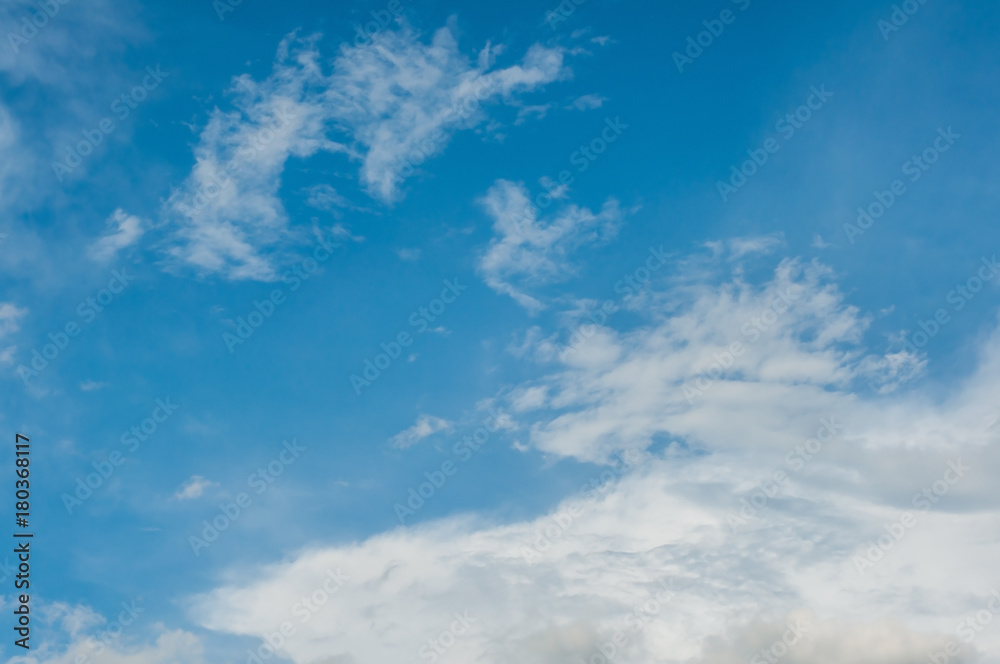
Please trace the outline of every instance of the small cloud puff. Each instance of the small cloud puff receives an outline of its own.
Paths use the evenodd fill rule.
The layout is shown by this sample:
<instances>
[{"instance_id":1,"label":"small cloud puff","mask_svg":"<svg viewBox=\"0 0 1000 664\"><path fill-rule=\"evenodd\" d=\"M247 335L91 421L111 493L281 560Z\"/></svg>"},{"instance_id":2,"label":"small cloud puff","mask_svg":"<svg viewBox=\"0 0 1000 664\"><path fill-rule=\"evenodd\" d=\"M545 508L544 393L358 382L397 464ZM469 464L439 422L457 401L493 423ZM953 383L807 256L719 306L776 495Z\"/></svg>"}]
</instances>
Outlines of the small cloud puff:
<instances>
[{"instance_id":1,"label":"small cloud puff","mask_svg":"<svg viewBox=\"0 0 1000 664\"><path fill-rule=\"evenodd\" d=\"M202 496L205 490L218 485L208 480L202 476L198 475L194 475L179 489L174 498L178 500L189 500L196 499Z\"/></svg>"},{"instance_id":2,"label":"small cloud puff","mask_svg":"<svg viewBox=\"0 0 1000 664\"><path fill-rule=\"evenodd\" d=\"M400 449L405 449L411 447L426 438L440 431L451 431L453 427L452 423L444 419L428 415L420 415L417 419L414 425L394 436L389 440L393 447Z\"/></svg>"}]
</instances>

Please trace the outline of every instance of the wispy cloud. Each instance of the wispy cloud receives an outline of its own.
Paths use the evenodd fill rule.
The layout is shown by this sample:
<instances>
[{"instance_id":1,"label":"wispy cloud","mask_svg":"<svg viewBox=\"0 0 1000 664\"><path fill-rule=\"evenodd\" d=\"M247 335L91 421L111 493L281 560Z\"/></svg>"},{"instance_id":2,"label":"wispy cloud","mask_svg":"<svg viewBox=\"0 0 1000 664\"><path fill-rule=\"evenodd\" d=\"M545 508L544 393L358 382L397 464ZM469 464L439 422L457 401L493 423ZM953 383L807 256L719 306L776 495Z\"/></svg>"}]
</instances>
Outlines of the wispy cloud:
<instances>
[{"instance_id":1,"label":"wispy cloud","mask_svg":"<svg viewBox=\"0 0 1000 664\"><path fill-rule=\"evenodd\" d=\"M20 329L20 321L29 311L25 308L21 308L10 302L4 302L0 304L0 339L10 335Z\"/></svg>"},{"instance_id":2,"label":"wispy cloud","mask_svg":"<svg viewBox=\"0 0 1000 664\"><path fill-rule=\"evenodd\" d=\"M575 98L568 108L582 111L600 108L607 99L607 98L597 94L588 94Z\"/></svg>"},{"instance_id":3,"label":"wispy cloud","mask_svg":"<svg viewBox=\"0 0 1000 664\"><path fill-rule=\"evenodd\" d=\"M231 90L236 108L229 112L215 108L195 147L196 164L185 182L168 199L165 211L176 227L176 242L169 252L176 258L206 273L219 273L231 279L273 280L276 276L269 252L290 240L287 215L278 194L284 167L290 157L307 157L319 151L351 152L344 144L326 139L329 114L320 92L326 84L313 40L286 39L281 43L271 76L259 83L246 74L235 79Z\"/></svg>"},{"instance_id":4,"label":"wispy cloud","mask_svg":"<svg viewBox=\"0 0 1000 664\"><path fill-rule=\"evenodd\" d=\"M390 438L391 445L396 448L403 449L409 448L418 443L422 440L440 431L450 431L454 429L452 423L444 419L433 416L422 414L417 419L414 425Z\"/></svg>"},{"instance_id":5,"label":"wispy cloud","mask_svg":"<svg viewBox=\"0 0 1000 664\"><path fill-rule=\"evenodd\" d=\"M404 661L460 609L480 620L467 639L454 639L456 660L575 661L605 648L617 630L629 635L621 653L704 664L748 661L775 642L797 662L862 661L878 664L915 661L946 646L946 631L965 615L1000 553L1000 545L980 534L997 519L989 471L963 480L948 514L918 513L919 525L880 562L889 575L903 574L910 602L899 602L899 585L856 573L851 554L909 506L898 505L959 455L996 465L989 442L996 438L998 409L992 388L1000 361L1000 333L984 342L976 370L942 403L912 389L887 397L866 391L863 337L869 318L847 303L827 268L787 258L761 283L747 284L737 266L723 263L737 277L654 287L624 304L644 321L625 333L599 325L589 343L514 392L519 431L530 431L530 445L554 457L594 462L592 482L542 516L495 525L474 515L441 519L377 534L361 542L314 548L194 599L192 616L205 628L257 638L326 570L342 568L352 576L322 622L308 624L286 650L292 661L307 663L332 652L361 661ZM837 439L806 460L805 470L765 485L798 449L807 449L824 419L836 421ZM727 520L743 496L764 486L771 496L757 526L735 531ZM682 385L704 373L700 400L685 399ZM662 588L670 588L670 601L656 604L655 618L644 603ZM625 471L612 470L611 457L620 454L632 460ZM732 250L753 259L744 249L766 243L736 242ZM797 294L791 307L779 303L790 288ZM790 641L789 623L805 634Z\"/></svg>"},{"instance_id":6,"label":"wispy cloud","mask_svg":"<svg viewBox=\"0 0 1000 664\"><path fill-rule=\"evenodd\" d=\"M327 184L318 184L306 189L307 198L306 203L311 207L330 212L334 212L338 210L349 206L349 202L331 186Z\"/></svg>"},{"instance_id":7,"label":"wispy cloud","mask_svg":"<svg viewBox=\"0 0 1000 664\"><path fill-rule=\"evenodd\" d=\"M198 498L204 494L205 490L218 485L199 475L194 475L182 485L182 486L174 495L175 499L180 500L190 500Z\"/></svg>"},{"instance_id":8,"label":"wispy cloud","mask_svg":"<svg viewBox=\"0 0 1000 664\"><path fill-rule=\"evenodd\" d=\"M422 253L421 248L400 248L396 252L400 259L406 261L418 261Z\"/></svg>"},{"instance_id":9,"label":"wispy cloud","mask_svg":"<svg viewBox=\"0 0 1000 664\"><path fill-rule=\"evenodd\" d=\"M379 32L369 45L343 49L335 63L328 99L331 115L349 131L354 141L362 147L361 181L373 195L389 203L400 197L399 184L417 167L442 150L453 133L479 124L486 117L484 105L499 97L504 103L515 103L517 94L531 91L567 75L563 49L535 45L529 48L520 63L499 69L492 69L503 48L486 44L473 64L460 50L451 27L438 29L429 43L422 43L415 32L405 26L400 30Z\"/></svg>"},{"instance_id":10,"label":"wispy cloud","mask_svg":"<svg viewBox=\"0 0 1000 664\"><path fill-rule=\"evenodd\" d=\"M145 229L142 221L136 216L126 214L120 207L107 219L106 224L108 231L105 235L91 244L88 248L88 253L91 259L100 262L106 262L114 259L119 251L136 243L143 235Z\"/></svg>"},{"instance_id":11,"label":"wispy cloud","mask_svg":"<svg viewBox=\"0 0 1000 664\"><path fill-rule=\"evenodd\" d=\"M454 132L474 126L486 117L482 105L496 98L511 102L519 92L528 92L566 75L562 50L535 45L528 50L521 63L495 70L491 68L502 49L487 44L474 64L460 52L450 27L441 28L427 44L408 26L378 33L366 44L342 47L328 76L324 71L317 47L318 37L303 39L288 37L281 43L271 76L259 82L246 75L236 78L231 91L235 108L229 111L214 109L195 149L196 164L185 182L169 198L165 212L176 228L171 255L203 272L219 273L230 279L274 280L275 274L271 253L291 241L293 234L278 192L286 162L292 157L308 157L320 151L341 153L361 161L361 181L372 195L387 203L400 198L399 184L421 164L442 150ZM318 185L310 191L309 205L331 209L344 201L329 185ZM343 134L338 141L327 137L336 133Z\"/></svg>"},{"instance_id":12,"label":"wispy cloud","mask_svg":"<svg viewBox=\"0 0 1000 664\"><path fill-rule=\"evenodd\" d=\"M605 241L616 234L622 215L616 200L610 198L598 214L574 205L565 206L547 220L539 219L539 209L531 202L525 185L499 179L480 201L493 222L494 236L479 263L479 269L487 284L496 291L510 296L523 306L534 312L545 307L540 300L526 292L528 284L541 284L560 280L575 273L570 254L581 245Z\"/></svg>"}]
</instances>

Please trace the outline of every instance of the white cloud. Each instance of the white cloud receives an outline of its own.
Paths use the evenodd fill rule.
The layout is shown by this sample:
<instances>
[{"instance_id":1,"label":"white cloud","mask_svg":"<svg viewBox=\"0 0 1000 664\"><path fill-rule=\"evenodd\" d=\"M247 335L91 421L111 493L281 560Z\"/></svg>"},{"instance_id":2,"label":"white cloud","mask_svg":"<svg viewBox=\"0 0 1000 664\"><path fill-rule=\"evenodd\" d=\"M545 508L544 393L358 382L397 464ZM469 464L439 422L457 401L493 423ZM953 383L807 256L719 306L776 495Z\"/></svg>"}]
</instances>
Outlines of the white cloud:
<instances>
[{"instance_id":1,"label":"white cloud","mask_svg":"<svg viewBox=\"0 0 1000 664\"><path fill-rule=\"evenodd\" d=\"M135 84L129 77L123 53L141 43L148 34L136 21L129 2L122 0L94 0L90 3L60 2L45 9L32 0L4 0L0 5L0 24L7 26L2 35L3 46L0 50L0 71L8 89L24 90L24 95L5 95L0 111L0 199L9 219L34 212L46 203L61 186L54 175L52 163L66 159L66 149L79 142L81 129L95 127L108 112L107 103ZM39 238L26 239L27 231L19 229L20 250L25 253ZM48 100L42 107L32 100L44 97ZM44 24L39 29L33 18Z\"/></svg>"},{"instance_id":2,"label":"white cloud","mask_svg":"<svg viewBox=\"0 0 1000 664\"><path fill-rule=\"evenodd\" d=\"M511 407L514 412L521 412L535 410L543 406L548 402L546 386L537 386L516 390L510 397Z\"/></svg>"},{"instance_id":3,"label":"white cloud","mask_svg":"<svg viewBox=\"0 0 1000 664\"><path fill-rule=\"evenodd\" d=\"M6 337L20 329L20 321L29 311L25 308L18 308L15 304L8 302L0 302L0 338Z\"/></svg>"},{"instance_id":4,"label":"white cloud","mask_svg":"<svg viewBox=\"0 0 1000 664\"><path fill-rule=\"evenodd\" d=\"M399 248L396 252L400 259L406 261L418 261L422 252L420 248Z\"/></svg>"},{"instance_id":5,"label":"white cloud","mask_svg":"<svg viewBox=\"0 0 1000 664\"><path fill-rule=\"evenodd\" d=\"M80 383L79 388L83 391L87 392L99 390L109 386L109 383L91 380L87 380Z\"/></svg>"},{"instance_id":6,"label":"white cloud","mask_svg":"<svg viewBox=\"0 0 1000 664\"><path fill-rule=\"evenodd\" d=\"M372 194L386 201L393 201L399 197L398 186L414 169L441 150L455 131L477 125L486 117L482 106L498 96L507 103L514 103L517 94L534 90L566 75L563 50L535 45L529 48L520 64L500 69L492 69L501 48L486 44L474 64L460 52L452 28L446 27L437 30L429 44L422 43L411 29L405 27L397 31L382 31L367 45L343 48L336 61L328 101L332 105L331 114L363 148L362 181Z\"/></svg>"},{"instance_id":7,"label":"white cloud","mask_svg":"<svg viewBox=\"0 0 1000 664\"><path fill-rule=\"evenodd\" d=\"M607 98L597 94L587 94L576 98L570 105L569 108L581 111L591 110L600 108L607 99Z\"/></svg>"},{"instance_id":8,"label":"white cloud","mask_svg":"<svg viewBox=\"0 0 1000 664\"><path fill-rule=\"evenodd\" d=\"M292 157L307 157L319 151L348 152L348 147L326 138L329 113L316 87L323 88L327 84L313 42L287 38L281 43L272 74L260 83L246 75L235 78L232 88L236 109L230 112L214 109L195 149L196 164L184 184L172 194L166 204L168 217L177 225L176 244L169 252L176 258L205 272L218 272L232 279L273 280L276 274L267 251L289 240L288 220L278 194L285 163Z\"/></svg>"},{"instance_id":9,"label":"white cloud","mask_svg":"<svg viewBox=\"0 0 1000 664\"><path fill-rule=\"evenodd\" d=\"M55 14L38 30L26 30L23 22L26 17L29 23L40 7L29 0L4 0L0 5L0 20L8 27L3 36L3 47L0 51L0 71L6 73L18 84L33 80L49 86L62 88L64 92L87 85L91 79L101 78L69 56L86 50L91 65L95 57L105 55L105 49L113 52L132 42L140 41L145 30L133 21L133 12L116 0L96 0L86 7L78 7L72 3L59 3Z\"/></svg>"},{"instance_id":10,"label":"white cloud","mask_svg":"<svg viewBox=\"0 0 1000 664\"><path fill-rule=\"evenodd\" d=\"M0 161L0 201L6 204L14 201L24 185L23 181L25 174L33 169L35 160L33 153L22 144L22 130L19 122L14 118L6 104L0 103ZM3 241L8 237L4 233Z\"/></svg>"},{"instance_id":11,"label":"white cloud","mask_svg":"<svg viewBox=\"0 0 1000 664\"><path fill-rule=\"evenodd\" d=\"M729 260L738 261L748 256L758 254L769 254L785 244L782 234L770 234L772 235L753 236L734 238L723 241L709 241L705 245L718 255L726 255Z\"/></svg>"},{"instance_id":12,"label":"white cloud","mask_svg":"<svg viewBox=\"0 0 1000 664\"><path fill-rule=\"evenodd\" d=\"M93 261L106 262L114 259L119 251L136 243L144 233L144 224L138 217L126 214L120 207L106 220L107 232L104 236L92 243L88 248L88 254Z\"/></svg>"},{"instance_id":13,"label":"white cloud","mask_svg":"<svg viewBox=\"0 0 1000 664\"><path fill-rule=\"evenodd\" d=\"M636 295L623 304L647 320L626 333L603 327L573 353L549 358L545 376L516 389L514 407L531 445L554 456L596 461L588 488L539 517L497 525L478 515L454 517L383 533L359 542L315 546L194 599L191 615L207 629L256 637L289 618L297 600L320 586L328 570L341 569L350 579L333 600L289 637L282 653L298 663L331 656L359 662L416 661L423 646L452 625L456 611L476 620L444 656L455 661L547 663L588 659L620 632L614 661L626 664L655 661L673 664L734 664L748 661L781 639L790 620L808 623L804 636L780 661L790 664L911 664L959 639L955 625L986 608L996 585L995 562L1000 554L1000 517L993 480L1000 468L995 377L1000 366L1000 332L984 343L976 370L945 396L926 394L913 385L882 396L867 388L871 354L861 346L869 318L850 305L821 265L784 260L767 283L747 284L736 265L731 280L680 281ZM852 562L909 510L917 520L864 575ZM957 457L969 468L934 507L923 511L911 498L940 478ZM735 528L730 518L778 469L787 476L743 526ZM837 435L794 470L788 456L816 435L823 419L839 421ZM955 662L972 662L973 650L1000 657L1000 631L985 629ZM601 464L620 451L631 451L632 468L623 473ZM681 387L703 372L711 379L690 402ZM647 604L666 583L673 595L665 603ZM746 351L731 360L722 354L738 340ZM535 334L529 340L542 345L549 338ZM780 296L795 293L791 307Z\"/></svg>"},{"instance_id":14,"label":"white cloud","mask_svg":"<svg viewBox=\"0 0 1000 664\"><path fill-rule=\"evenodd\" d=\"M75 638L85 631L92 630L105 622L104 618L89 607L78 605L71 605L61 602L55 602L48 605L43 605L42 613L46 622L55 623L70 636Z\"/></svg>"},{"instance_id":15,"label":"white cloud","mask_svg":"<svg viewBox=\"0 0 1000 664\"><path fill-rule=\"evenodd\" d=\"M76 640L61 648L45 642L30 656L14 656L9 660L9 664L77 664L88 661L110 664L175 664L179 662L198 664L206 662L203 646L197 636L186 631L163 631L153 643L133 648L116 643L109 648L101 641L92 637L86 637Z\"/></svg>"},{"instance_id":16,"label":"white cloud","mask_svg":"<svg viewBox=\"0 0 1000 664\"><path fill-rule=\"evenodd\" d=\"M871 320L849 304L831 280L831 271L821 265L786 259L779 263L770 281L754 286L743 281L741 265L733 265L734 280L720 283L711 274L694 283L676 280L667 291L643 291L621 305L634 312L650 312L651 323L626 333L598 326L584 344L560 354L556 369L534 387L545 387L546 406L557 415L541 415L531 428L535 446L549 453L598 462L621 450L646 448L660 435L701 441L713 449L747 446L747 423L760 420L755 413L774 412L774 417L803 426L827 413L862 410L853 391L872 388L886 394L915 381L927 360L902 351L867 353L859 344ZM759 432L760 445L784 446L791 441L768 427ZM535 343L540 355L553 356L542 352L548 340L539 338ZM905 431L921 440L920 428L907 426ZM733 343L740 344L738 357L732 357ZM687 272L698 273L701 268L693 264Z\"/></svg>"},{"instance_id":17,"label":"white cloud","mask_svg":"<svg viewBox=\"0 0 1000 664\"><path fill-rule=\"evenodd\" d=\"M180 500L189 500L201 497L206 489L213 487L218 485L199 475L194 475L182 485L173 498Z\"/></svg>"},{"instance_id":18,"label":"white cloud","mask_svg":"<svg viewBox=\"0 0 1000 664\"><path fill-rule=\"evenodd\" d=\"M548 176L543 176L539 178L539 182L545 189L547 194L552 198L556 200L560 200L568 197L569 188L569 184L560 184Z\"/></svg>"},{"instance_id":19,"label":"white cloud","mask_svg":"<svg viewBox=\"0 0 1000 664\"><path fill-rule=\"evenodd\" d=\"M451 431L453 427L452 423L444 419L433 416L422 414L417 419L414 425L394 436L390 440L393 447L404 449L411 447L429 436L441 431Z\"/></svg>"},{"instance_id":20,"label":"white cloud","mask_svg":"<svg viewBox=\"0 0 1000 664\"><path fill-rule=\"evenodd\" d=\"M945 573L958 573L959 564L922 579L911 593L929 593L928 602L948 597L950 609L924 616L921 604L899 607L900 588L873 578L858 582L846 559L850 536L830 534L820 521L802 530L802 517L783 513L765 532L734 536L724 524L722 510L698 492L710 488L732 499L708 463L695 468L658 458L596 499L576 501L579 518L571 518L571 502L536 520L495 527L474 526L472 521L450 519L419 528L401 529L354 544L307 550L290 561L258 570L244 582L225 586L194 600L193 617L206 628L255 638L288 619L297 628L282 653L301 664L329 655L360 662L418 661L423 646L449 628L457 612L474 619L472 629L457 637L447 656L455 661L525 662L586 661L619 631L627 638L614 661L723 664L749 660L778 635L787 613L809 605L855 623L811 630L789 662L863 661L873 664L899 664L923 648L944 647L942 633L951 629L961 614L988 600L981 592L964 598L971 581L955 591ZM295 603L320 587L328 572L340 569L351 579L306 625L291 620ZM943 557L915 540L903 560L916 574L931 571ZM976 579L992 573L988 556L1000 553L997 544L975 543L967 535L961 545L976 547L980 562L971 574ZM762 613L783 617L728 643L724 637ZM673 589L673 597L654 611L643 610L663 586ZM836 643L842 654L869 658L823 659ZM907 621L908 628L884 623L886 616ZM965 528L983 528L989 521L983 517ZM547 549L526 555L524 549L540 544ZM950 547L943 555L955 556L959 547ZM635 619L650 620L638 631ZM857 535L858 522L846 524ZM884 648L870 647L884 637Z\"/></svg>"},{"instance_id":21,"label":"white cloud","mask_svg":"<svg viewBox=\"0 0 1000 664\"><path fill-rule=\"evenodd\" d=\"M524 292L527 284L540 284L563 279L575 273L569 255L581 245L603 241L615 235L621 218L618 202L610 198L598 214L574 205L564 207L550 220L544 221L538 217L539 210L530 200L525 185L499 179L480 201L492 219L495 235L479 264L479 269L487 284L496 291L510 296L531 311L545 307L539 299Z\"/></svg>"},{"instance_id":22,"label":"white cloud","mask_svg":"<svg viewBox=\"0 0 1000 664\"><path fill-rule=\"evenodd\" d=\"M487 44L474 64L460 52L450 27L440 28L426 45L413 30L405 26L398 30L382 30L363 46L342 46L329 75L325 73L316 45L318 38L303 40L288 36L280 45L272 74L260 83L245 75L234 79L234 111L214 109L195 149L195 165L186 181L168 198L166 213L177 229L171 255L205 273L220 273L231 279L274 280L275 274L271 254L294 238L278 194L285 165L291 157L308 157L320 151L341 152L361 162L360 180L372 195L388 203L400 198L399 184L423 162L440 152L454 132L475 126L486 117L483 105L497 98L512 104L519 93L532 91L567 74L561 49L531 46L520 63L501 69L491 69L501 49ZM322 206L339 203L328 188L314 191L311 201Z\"/></svg>"},{"instance_id":23,"label":"white cloud","mask_svg":"<svg viewBox=\"0 0 1000 664\"><path fill-rule=\"evenodd\" d=\"M948 639L940 635L925 634L913 631L896 620L887 619L865 624L836 620L820 621L812 610L801 610L793 612L779 620L756 620L736 631L732 638L714 640L707 646L705 655L697 660L697 664L743 664L749 661L761 664L770 660L792 664L825 664L829 662L850 662L854 664L905 664L928 661L927 653L944 651ZM946 659L953 664L961 664L973 661L969 648L962 648L963 654ZM760 654L763 649L767 654L766 658Z\"/></svg>"},{"instance_id":24,"label":"white cloud","mask_svg":"<svg viewBox=\"0 0 1000 664\"><path fill-rule=\"evenodd\" d=\"M332 212L349 206L348 201L331 186L326 184L318 184L307 189L307 205L319 209Z\"/></svg>"},{"instance_id":25,"label":"white cloud","mask_svg":"<svg viewBox=\"0 0 1000 664\"><path fill-rule=\"evenodd\" d=\"M178 662L201 664L206 663L203 644L196 635L180 630L165 630L160 622L153 626L154 642L141 645L132 645L140 635L135 633L137 623L146 617L142 614L149 609L143 606L141 600L134 599L123 603L107 618L86 605L73 605L61 602L48 603L43 601L32 609L36 629L44 628L45 638L39 640L35 633L32 638L30 654L12 655L7 664L79 664L90 662L97 664L174 664ZM12 653L16 647L6 644L7 651ZM0 608L4 607L4 598L0 595ZM143 628L143 636L149 631Z\"/></svg>"},{"instance_id":26,"label":"white cloud","mask_svg":"<svg viewBox=\"0 0 1000 664\"><path fill-rule=\"evenodd\" d=\"M554 103L531 105L525 105L518 109L518 113L515 121L515 125L520 125L525 123L529 120L534 119L540 120L545 118L549 110L555 107Z\"/></svg>"},{"instance_id":27,"label":"white cloud","mask_svg":"<svg viewBox=\"0 0 1000 664\"><path fill-rule=\"evenodd\" d=\"M811 246L820 249L825 249L834 246L830 243L825 242L820 234L815 234Z\"/></svg>"},{"instance_id":28,"label":"white cloud","mask_svg":"<svg viewBox=\"0 0 1000 664\"><path fill-rule=\"evenodd\" d=\"M331 227L330 231L333 236L339 239L348 240L360 243L366 239L362 236L353 234L348 227L338 222Z\"/></svg>"}]
</instances>

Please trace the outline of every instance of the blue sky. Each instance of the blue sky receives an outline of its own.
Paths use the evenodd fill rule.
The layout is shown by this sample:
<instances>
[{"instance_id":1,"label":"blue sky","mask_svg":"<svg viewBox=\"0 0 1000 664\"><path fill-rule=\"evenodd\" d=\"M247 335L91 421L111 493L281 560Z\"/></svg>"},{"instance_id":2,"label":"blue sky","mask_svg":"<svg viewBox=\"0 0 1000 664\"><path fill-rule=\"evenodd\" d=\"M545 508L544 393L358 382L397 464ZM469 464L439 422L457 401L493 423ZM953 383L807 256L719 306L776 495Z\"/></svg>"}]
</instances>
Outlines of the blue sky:
<instances>
[{"instance_id":1,"label":"blue sky","mask_svg":"<svg viewBox=\"0 0 1000 664\"><path fill-rule=\"evenodd\" d=\"M613 2L369 3L56 2L43 28L20 32L40 5L11 0L1 3L0 230L0 360L6 429L34 441L38 646L26 654L5 639L1 656L19 662L244 662L287 618L297 629L268 659L322 664L393 661L587 661L664 582L673 598L616 647L618 661L722 663L747 660L780 638L788 620L808 626L793 661L915 662L958 642L957 661L1000 661L1000 634L993 625L967 641L955 625L987 604L996 579L996 393L998 285L998 8L987 2L772 4L749 0L665 4ZM845 422L831 443L743 526L732 526L741 502L834 414ZM974 465L869 572L869 547L958 457ZM328 603L300 624L290 608L338 568L349 578ZM421 650L465 610L478 619L444 651ZM145 613L98 653L101 633L136 598ZM241 497L249 502L214 542L191 540ZM71 495L114 454L118 462L87 498ZM533 542L556 517L570 522L543 552ZM887 209L859 233L859 210ZM422 484L434 491L406 508Z\"/></svg>"}]
</instances>

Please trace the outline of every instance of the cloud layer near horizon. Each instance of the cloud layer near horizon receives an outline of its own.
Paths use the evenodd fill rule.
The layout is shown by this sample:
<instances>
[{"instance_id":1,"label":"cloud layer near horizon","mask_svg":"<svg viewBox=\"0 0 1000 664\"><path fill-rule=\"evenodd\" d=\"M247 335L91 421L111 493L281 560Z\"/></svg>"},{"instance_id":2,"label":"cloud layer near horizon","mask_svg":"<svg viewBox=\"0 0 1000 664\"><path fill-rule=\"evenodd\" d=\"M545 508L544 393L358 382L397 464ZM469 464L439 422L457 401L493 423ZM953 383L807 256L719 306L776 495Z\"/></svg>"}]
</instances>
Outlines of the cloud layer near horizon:
<instances>
[{"instance_id":1,"label":"cloud layer near horizon","mask_svg":"<svg viewBox=\"0 0 1000 664\"><path fill-rule=\"evenodd\" d=\"M1000 365L1000 336L993 335L982 348L979 369L943 400L934 401L916 384L885 394L872 389L869 377L887 372L884 357L859 347L866 317L845 302L826 267L785 259L766 283L749 285L739 275L720 285L706 272L703 281L643 293L622 305L646 313L647 322L626 333L598 327L585 345L560 356L551 337L535 343L535 358L553 367L547 377L522 387L546 395L515 411L530 443L554 456L594 461L594 484L533 521L488 525L464 516L391 531L359 542L307 549L285 562L261 568L255 581L226 585L195 599L191 615L208 629L259 638L289 620L297 629L282 651L294 661L416 661L426 641L449 629L455 611L475 617L474 628L457 637L442 660L508 662L584 661L621 631L616 662L745 662L779 638L795 615L812 626L783 661L816 664L823 662L911 663L958 640L954 626L991 600L980 579L989 579L1000 550L996 499L989 480L1000 465L994 450L999 410L990 387ZM350 579L320 611L302 625L294 617L295 602L319 588L330 570L340 570ZM746 350L722 371L706 371L737 340ZM700 372L714 377L689 401L682 387ZM599 465L624 452L633 461L625 473ZM986 633L953 661L972 661L973 647L997 647ZM665 588L672 594L653 612L641 608ZM921 490L947 484L945 493L919 503ZM904 512L916 520L892 539ZM779 303L789 288L796 295L791 306Z\"/></svg>"}]
</instances>

